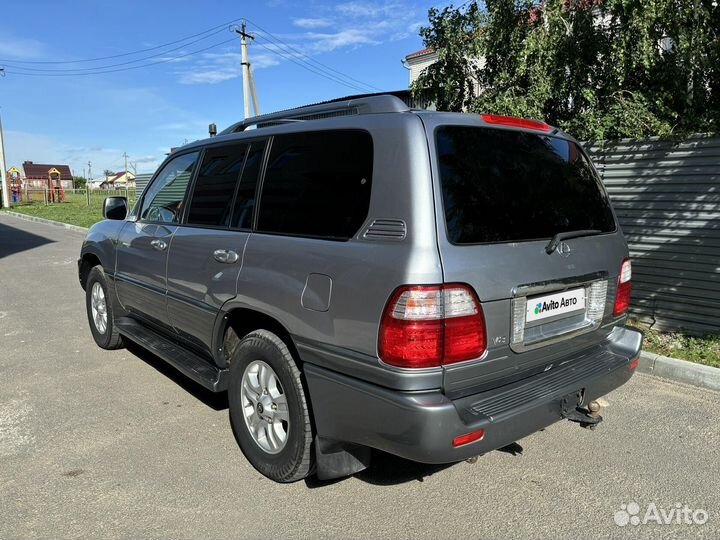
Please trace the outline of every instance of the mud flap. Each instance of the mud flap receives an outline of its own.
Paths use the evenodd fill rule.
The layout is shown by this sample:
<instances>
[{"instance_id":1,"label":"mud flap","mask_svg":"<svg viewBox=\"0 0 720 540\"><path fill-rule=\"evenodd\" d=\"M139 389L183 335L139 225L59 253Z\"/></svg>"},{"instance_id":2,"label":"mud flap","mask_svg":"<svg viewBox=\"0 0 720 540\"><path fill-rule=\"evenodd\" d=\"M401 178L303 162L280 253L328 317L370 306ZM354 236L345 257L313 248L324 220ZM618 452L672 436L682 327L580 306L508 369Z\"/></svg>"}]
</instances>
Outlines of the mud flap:
<instances>
[{"instance_id":1,"label":"mud flap","mask_svg":"<svg viewBox=\"0 0 720 540\"><path fill-rule=\"evenodd\" d=\"M371 449L364 446L341 442L316 436L315 440L316 474L319 480L327 480L350 476L365 469L370 465L371 455Z\"/></svg>"}]
</instances>

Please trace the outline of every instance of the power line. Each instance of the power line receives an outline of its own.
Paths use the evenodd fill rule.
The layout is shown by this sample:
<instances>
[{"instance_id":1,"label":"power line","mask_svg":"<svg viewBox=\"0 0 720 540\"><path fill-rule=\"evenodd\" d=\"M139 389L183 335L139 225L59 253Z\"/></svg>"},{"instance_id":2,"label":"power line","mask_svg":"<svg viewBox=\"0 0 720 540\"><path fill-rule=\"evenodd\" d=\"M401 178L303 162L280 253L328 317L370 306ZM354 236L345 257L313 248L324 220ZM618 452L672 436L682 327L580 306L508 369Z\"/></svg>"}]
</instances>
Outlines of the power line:
<instances>
[{"instance_id":1,"label":"power line","mask_svg":"<svg viewBox=\"0 0 720 540\"><path fill-rule=\"evenodd\" d=\"M68 71L59 71L52 73L21 72L11 71L5 71L9 74L25 76L48 77L77 76L92 75L119 72L148 67L164 63L170 62L196 54L233 42L236 38L231 39L216 43L207 47L169 58L166 58L161 60L140 65L114 69L109 69L101 71L72 72Z\"/></svg>"},{"instance_id":2,"label":"power line","mask_svg":"<svg viewBox=\"0 0 720 540\"><path fill-rule=\"evenodd\" d=\"M27 64L65 64L84 63L111 59L133 55L155 50L186 41L202 35L217 31L226 27L228 25L234 23L242 19L235 19L221 24L199 33L188 36L187 37L149 48L108 56L77 60L34 61L26 60L0 59L0 62L6 63Z\"/></svg>"},{"instance_id":3,"label":"power line","mask_svg":"<svg viewBox=\"0 0 720 540\"><path fill-rule=\"evenodd\" d=\"M345 81L341 79L327 74L317 70L307 63L301 61L278 50L276 45L266 39L271 45L275 45L275 48L269 47L260 41L256 41L256 44L262 47L270 52L296 64L297 65L315 74L342 85L357 91L365 93L366 89L354 84ZM265 39L260 36L255 37Z\"/></svg>"},{"instance_id":4,"label":"power line","mask_svg":"<svg viewBox=\"0 0 720 540\"><path fill-rule=\"evenodd\" d=\"M190 46L206 39L222 31L218 30L213 33L208 34L198 39L181 45L172 49L165 50L155 54L144 57L115 64L83 68L54 69L36 68L27 67L16 65L9 63L3 65L12 69L19 69L27 71L49 73L78 72L90 72L128 65L165 55Z\"/></svg>"},{"instance_id":5,"label":"power line","mask_svg":"<svg viewBox=\"0 0 720 540\"><path fill-rule=\"evenodd\" d=\"M329 71L334 73L344 78L359 84L370 89L380 91L381 89L352 77L340 71L309 56L293 46L285 42L270 32L261 27L254 22L248 19L247 21L254 26L264 34L267 41L275 41L278 46L282 46L286 52L290 52L309 61L317 65L322 70L326 72Z\"/></svg>"}]
</instances>

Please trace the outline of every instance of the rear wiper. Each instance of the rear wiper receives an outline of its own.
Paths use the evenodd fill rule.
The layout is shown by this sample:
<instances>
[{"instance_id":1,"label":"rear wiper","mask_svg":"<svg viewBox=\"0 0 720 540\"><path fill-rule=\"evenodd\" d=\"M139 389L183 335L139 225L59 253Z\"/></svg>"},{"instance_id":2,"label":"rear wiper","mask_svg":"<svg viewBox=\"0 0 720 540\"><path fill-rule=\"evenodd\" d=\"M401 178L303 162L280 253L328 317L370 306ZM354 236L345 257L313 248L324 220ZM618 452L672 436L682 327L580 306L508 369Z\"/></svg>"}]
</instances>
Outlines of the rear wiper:
<instances>
[{"instance_id":1,"label":"rear wiper","mask_svg":"<svg viewBox=\"0 0 720 540\"><path fill-rule=\"evenodd\" d=\"M583 230L560 232L554 235L545 248L546 253L549 254L553 253L561 241L567 239L602 234L602 230L591 229L587 230Z\"/></svg>"}]
</instances>

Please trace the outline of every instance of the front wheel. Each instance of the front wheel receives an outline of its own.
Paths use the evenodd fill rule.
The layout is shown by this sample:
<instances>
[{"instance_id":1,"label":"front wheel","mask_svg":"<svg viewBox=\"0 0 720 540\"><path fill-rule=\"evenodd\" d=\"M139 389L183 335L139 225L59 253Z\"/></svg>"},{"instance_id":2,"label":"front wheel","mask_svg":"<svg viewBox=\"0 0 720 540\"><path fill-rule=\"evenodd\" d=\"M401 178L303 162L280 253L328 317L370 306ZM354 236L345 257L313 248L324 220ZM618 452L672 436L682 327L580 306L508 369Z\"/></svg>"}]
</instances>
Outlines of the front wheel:
<instances>
[{"instance_id":1,"label":"front wheel","mask_svg":"<svg viewBox=\"0 0 720 540\"><path fill-rule=\"evenodd\" d=\"M123 344L122 339L115 325L113 305L105 275L100 266L96 266L91 269L86 282L86 308L90 329L96 344L102 348L110 350L121 348Z\"/></svg>"},{"instance_id":2,"label":"front wheel","mask_svg":"<svg viewBox=\"0 0 720 540\"><path fill-rule=\"evenodd\" d=\"M248 460L260 473L277 482L294 482L311 474L313 463L311 444L313 435L308 406L299 370L292 355L287 346L277 335L265 330L257 330L245 336L235 349L231 360L228 396L231 423L241 449Z\"/></svg>"}]
</instances>

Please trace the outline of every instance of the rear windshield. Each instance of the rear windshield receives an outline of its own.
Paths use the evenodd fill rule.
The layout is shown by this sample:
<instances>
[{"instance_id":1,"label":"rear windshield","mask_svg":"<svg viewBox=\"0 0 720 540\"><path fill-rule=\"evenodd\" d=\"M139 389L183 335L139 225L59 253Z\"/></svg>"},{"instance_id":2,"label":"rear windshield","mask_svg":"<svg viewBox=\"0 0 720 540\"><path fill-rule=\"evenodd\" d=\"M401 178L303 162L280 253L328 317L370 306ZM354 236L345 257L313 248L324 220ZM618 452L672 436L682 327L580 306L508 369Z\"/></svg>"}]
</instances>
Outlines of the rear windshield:
<instances>
[{"instance_id":1,"label":"rear windshield","mask_svg":"<svg viewBox=\"0 0 720 540\"><path fill-rule=\"evenodd\" d=\"M467 244L522 241L550 238L559 232L593 229L605 232L615 231L615 225L608 198L593 168L576 143L541 134L490 128L461 126L444 126L437 129L436 138L445 215L449 241L456 244Z\"/></svg>"}]
</instances>

